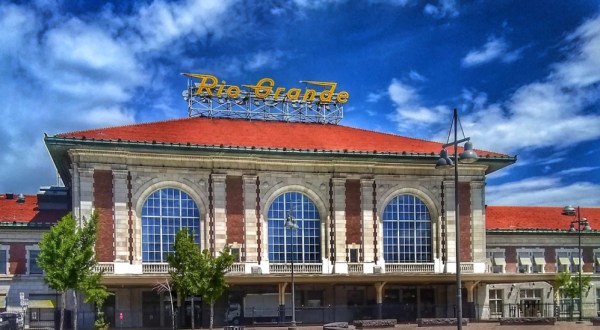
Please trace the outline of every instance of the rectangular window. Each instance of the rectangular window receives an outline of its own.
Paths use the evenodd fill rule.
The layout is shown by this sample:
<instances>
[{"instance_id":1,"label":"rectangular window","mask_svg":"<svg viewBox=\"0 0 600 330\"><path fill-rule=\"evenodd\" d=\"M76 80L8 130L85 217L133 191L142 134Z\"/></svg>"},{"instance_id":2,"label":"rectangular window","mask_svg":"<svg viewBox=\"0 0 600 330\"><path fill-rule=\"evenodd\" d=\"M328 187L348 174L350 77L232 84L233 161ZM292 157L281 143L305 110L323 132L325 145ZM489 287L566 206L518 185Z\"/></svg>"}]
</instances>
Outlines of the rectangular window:
<instances>
[{"instance_id":1,"label":"rectangular window","mask_svg":"<svg viewBox=\"0 0 600 330\"><path fill-rule=\"evenodd\" d=\"M352 263L358 263L358 249L354 248L350 249L349 250L349 262Z\"/></svg>"},{"instance_id":2,"label":"rectangular window","mask_svg":"<svg viewBox=\"0 0 600 330\"><path fill-rule=\"evenodd\" d=\"M570 252L558 252L557 255L557 271L560 272L572 272L573 266Z\"/></svg>"},{"instance_id":3,"label":"rectangular window","mask_svg":"<svg viewBox=\"0 0 600 330\"><path fill-rule=\"evenodd\" d=\"M597 315L600 316L600 288L597 288L596 291L596 301Z\"/></svg>"},{"instance_id":4,"label":"rectangular window","mask_svg":"<svg viewBox=\"0 0 600 330\"><path fill-rule=\"evenodd\" d=\"M518 254L518 272L521 273L530 273L531 271L531 266L533 265L530 252L522 252Z\"/></svg>"},{"instance_id":5,"label":"rectangular window","mask_svg":"<svg viewBox=\"0 0 600 330\"><path fill-rule=\"evenodd\" d=\"M491 271L494 273L504 273L505 266L506 264L504 251L492 251L487 253L490 259L491 265Z\"/></svg>"},{"instance_id":6,"label":"rectangular window","mask_svg":"<svg viewBox=\"0 0 600 330\"><path fill-rule=\"evenodd\" d=\"M234 257L234 262L239 263L240 261L240 248L232 248L230 252L233 257Z\"/></svg>"},{"instance_id":7,"label":"rectangular window","mask_svg":"<svg viewBox=\"0 0 600 330\"><path fill-rule=\"evenodd\" d=\"M535 273L542 273L544 272L545 262L544 252L534 252L532 253L533 259L532 272Z\"/></svg>"},{"instance_id":8,"label":"rectangular window","mask_svg":"<svg viewBox=\"0 0 600 330\"><path fill-rule=\"evenodd\" d=\"M0 250L0 274L7 274L7 251L5 250Z\"/></svg>"},{"instance_id":9,"label":"rectangular window","mask_svg":"<svg viewBox=\"0 0 600 330\"><path fill-rule=\"evenodd\" d=\"M37 261L38 256L39 254L39 250L29 250L28 267L29 274L34 275L43 274L43 273L42 269L38 266Z\"/></svg>"},{"instance_id":10,"label":"rectangular window","mask_svg":"<svg viewBox=\"0 0 600 330\"><path fill-rule=\"evenodd\" d=\"M503 317L503 290L497 289L493 289L489 291L489 302L490 318L499 318Z\"/></svg>"},{"instance_id":11,"label":"rectangular window","mask_svg":"<svg viewBox=\"0 0 600 330\"><path fill-rule=\"evenodd\" d=\"M600 253L595 253L594 258L594 263L595 267L594 268L596 273L600 273ZM600 314L597 315L600 316Z\"/></svg>"}]
</instances>

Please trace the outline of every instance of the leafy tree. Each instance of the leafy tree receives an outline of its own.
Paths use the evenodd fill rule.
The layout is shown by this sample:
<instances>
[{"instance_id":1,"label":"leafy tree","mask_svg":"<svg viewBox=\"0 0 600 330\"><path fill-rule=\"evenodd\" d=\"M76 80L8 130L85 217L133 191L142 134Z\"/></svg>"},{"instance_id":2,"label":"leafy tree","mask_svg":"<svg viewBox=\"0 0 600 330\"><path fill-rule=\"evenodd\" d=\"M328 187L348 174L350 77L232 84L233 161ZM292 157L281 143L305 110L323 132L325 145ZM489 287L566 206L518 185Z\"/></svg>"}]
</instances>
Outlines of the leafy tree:
<instances>
[{"instance_id":1,"label":"leafy tree","mask_svg":"<svg viewBox=\"0 0 600 330\"><path fill-rule=\"evenodd\" d=\"M72 290L74 298L74 326L77 330L77 290L85 290L92 281L89 277L98 276L93 272L93 268L96 264L95 253L95 246L98 214L94 212L88 221L83 220L84 224L81 228L71 213L66 215L43 236L39 244L40 252L37 259L37 263L44 272L44 281L53 289L61 293L62 301L60 330L64 329L64 311L66 303L66 294L68 290ZM99 283L99 277L96 282Z\"/></svg>"},{"instance_id":2,"label":"leafy tree","mask_svg":"<svg viewBox=\"0 0 600 330\"><path fill-rule=\"evenodd\" d=\"M210 329L213 330L214 314L214 305L217 299L221 297L228 285L225 279L225 275L229 267L231 267L234 261L234 256L230 253L230 249L227 245L217 258L207 249L202 251L200 263L200 293L204 301L206 301L210 306Z\"/></svg>"},{"instance_id":3,"label":"leafy tree","mask_svg":"<svg viewBox=\"0 0 600 330\"><path fill-rule=\"evenodd\" d=\"M85 295L84 301L87 303L94 303L96 310L96 320L94 324L96 329L101 330L106 330L111 326L106 321L102 308L103 305L106 300L111 294L101 282L102 273L95 273L90 276L86 278L82 286L82 290Z\"/></svg>"},{"instance_id":4,"label":"leafy tree","mask_svg":"<svg viewBox=\"0 0 600 330\"><path fill-rule=\"evenodd\" d=\"M198 285L200 276L199 267L201 259L201 254L199 248L192 235L188 230L179 230L176 234L172 252L167 255L167 260L171 269L169 273L173 281L173 285L176 289L178 296L184 298L190 295L193 296L198 294L200 288ZM194 307L194 301L192 298L192 306L191 325L193 330L195 326Z\"/></svg>"},{"instance_id":5,"label":"leafy tree","mask_svg":"<svg viewBox=\"0 0 600 330\"><path fill-rule=\"evenodd\" d=\"M574 302L575 298L579 298L579 293L588 290L591 286L591 276L581 276L581 292L580 288L579 276L572 276L572 274L568 272L562 272L557 275L557 285L560 291L565 293L563 294L568 298L570 298L570 306L569 310L571 319L573 316L573 309L575 304ZM580 310L579 313L583 313Z\"/></svg>"}]
</instances>

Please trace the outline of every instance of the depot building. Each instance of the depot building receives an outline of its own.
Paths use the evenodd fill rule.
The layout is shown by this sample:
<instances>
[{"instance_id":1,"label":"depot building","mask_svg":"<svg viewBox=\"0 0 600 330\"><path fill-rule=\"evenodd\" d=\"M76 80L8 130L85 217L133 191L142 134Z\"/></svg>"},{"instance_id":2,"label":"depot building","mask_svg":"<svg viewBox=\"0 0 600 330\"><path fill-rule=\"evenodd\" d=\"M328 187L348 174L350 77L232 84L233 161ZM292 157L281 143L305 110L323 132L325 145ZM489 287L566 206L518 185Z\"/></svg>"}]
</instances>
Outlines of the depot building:
<instances>
[{"instance_id":1,"label":"depot building","mask_svg":"<svg viewBox=\"0 0 600 330\"><path fill-rule=\"evenodd\" d=\"M166 256L171 250L177 230L192 229L199 247L217 253L229 245L237 259L226 276L230 288L217 305L215 324L289 320L291 284L293 280L298 322L321 323L369 318L395 318L404 322L426 317L453 317L456 309L457 232L455 219L460 218L460 261L464 318L476 319L531 315L553 315L560 298L556 284L556 272L578 270L577 239L568 233L568 220L560 215L560 208L550 208L538 214L529 209L515 220L511 211L520 212L525 208L495 209L494 218L486 220L485 189L486 175L515 163L516 157L477 149L478 162L459 165L457 188L453 169L435 169L442 143L354 128L328 122L290 121L265 118L225 118L203 114L181 119L63 133L44 137L45 143L65 187L58 190L68 198L68 209L80 220L97 210L99 214L99 231L96 249L98 268L104 271L103 282L113 294L103 307L109 322L127 327L168 327L170 323L170 301L177 298L182 326L188 325L191 314L199 324L208 324L207 311L197 297L173 297L154 289L169 276ZM55 292L42 285L40 272L30 272L40 235L38 231L26 241L3 244L8 273L0 287L5 289L5 308L19 308L18 291L58 304ZM597 281L596 270L600 270L600 249L597 230L583 235L583 269ZM595 289L586 295L585 315L594 317L597 306ZM186 101L202 103L215 102L209 95L184 94ZM600 229L600 211L586 208L591 226ZM31 214L14 230L34 229ZM234 100L236 105L258 106L251 98ZM459 213L455 212L455 191L459 191ZM29 198L39 213L45 211ZM84 311L94 309L80 302ZM322 110L335 111L336 104ZM260 102L281 102L267 98ZM196 299L194 312L190 300ZM94 320L90 315L82 324ZM18 268L25 277L16 276Z\"/></svg>"}]
</instances>

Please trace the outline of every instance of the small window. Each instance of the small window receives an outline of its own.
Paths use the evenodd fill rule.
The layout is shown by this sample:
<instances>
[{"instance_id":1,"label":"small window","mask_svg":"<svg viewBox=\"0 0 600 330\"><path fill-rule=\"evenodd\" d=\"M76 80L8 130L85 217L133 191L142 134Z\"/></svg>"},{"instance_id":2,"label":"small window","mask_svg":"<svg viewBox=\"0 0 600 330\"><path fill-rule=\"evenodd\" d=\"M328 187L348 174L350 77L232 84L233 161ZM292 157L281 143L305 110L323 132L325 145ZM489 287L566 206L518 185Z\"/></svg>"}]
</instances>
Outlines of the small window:
<instances>
[{"instance_id":1,"label":"small window","mask_svg":"<svg viewBox=\"0 0 600 330\"><path fill-rule=\"evenodd\" d=\"M503 251L494 251L488 253L491 263L491 271L494 273L504 273L505 265L506 265L505 254Z\"/></svg>"},{"instance_id":2,"label":"small window","mask_svg":"<svg viewBox=\"0 0 600 330\"><path fill-rule=\"evenodd\" d=\"M358 263L359 261L358 254L359 256L358 249L354 248L351 249L349 249L349 262L352 263Z\"/></svg>"},{"instance_id":3,"label":"small window","mask_svg":"<svg viewBox=\"0 0 600 330\"><path fill-rule=\"evenodd\" d=\"M600 273L600 253L596 253L594 257L594 262L595 268L594 268L596 273ZM600 317L600 314L598 314L599 315Z\"/></svg>"},{"instance_id":4,"label":"small window","mask_svg":"<svg viewBox=\"0 0 600 330\"><path fill-rule=\"evenodd\" d=\"M240 248L231 248L230 254L234 257L234 262L238 263L239 261L240 263Z\"/></svg>"},{"instance_id":5,"label":"small window","mask_svg":"<svg viewBox=\"0 0 600 330\"><path fill-rule=\"evenodd\" d=\"M5 250L0 250L0 274L7 274L7 251Z\"/></svg>"},{"instance_id":6,"label":"small window","mask_svg":"<svg viewBox=\"0 0 600 330\"><path fill-rule=\"evenodd\" d=\"M39 254L39 250L29 250L29 257L28 262L29 266L28 271L29 269L29 274L36 275L43 274L42 270L37 263L37 259Z\"/></svg>"}]
</instances>

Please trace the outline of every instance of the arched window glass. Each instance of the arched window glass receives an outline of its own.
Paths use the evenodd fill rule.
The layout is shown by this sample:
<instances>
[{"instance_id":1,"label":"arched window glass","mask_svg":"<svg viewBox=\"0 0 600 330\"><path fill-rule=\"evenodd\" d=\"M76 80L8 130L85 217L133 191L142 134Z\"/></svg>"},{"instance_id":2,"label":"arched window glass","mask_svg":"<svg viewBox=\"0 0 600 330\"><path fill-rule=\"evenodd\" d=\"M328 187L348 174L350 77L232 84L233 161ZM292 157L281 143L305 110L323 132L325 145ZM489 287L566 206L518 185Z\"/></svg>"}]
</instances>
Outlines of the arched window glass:
<instances>
[{"instance_id":1,"label":"arched window glass","mask_svg":"<svg viewBox=\"0 0 600 330\"><path fill-rule=\"evenodd\" d=\"M189 195L180 190L172 188L165 188L156 191L149 196L145 202L142 209L142 258L143 262L166 262L166 254L172 252L176 233L181 229L187 229L193 236L198 245L200 244L200 223L199 210L196 204Z\"/></svg>"},{"instance_id":2,"label":"arched window glass","mask_svg":"<svg viewBox=\"0 0 600 330\"><path fill-rule=\"evenodd\" d=\"M289 263L292 261L300 263L321 263L320 217L317 209L314 203L304 194L297 192L287 192L277 197L269 207L268 216L268 250L270 262L277 263ZM293 217L298 227L297 229L290 229L285 226L287 216L290 215Z\"/></svg>"},{"instance_id":3,"label":"arched window glass","mask_svg":"<svg viewBox=\"0 0 600 330\"><path fill-rule=\"evenodd\" d=\"M429 210L422 200L412 195L401 195L396 197L386 205L383 214L383 238L384 258L386 262L395 263L407 263L432 262L432 250L431 220Z\"/></svg>"}]
</instances>

